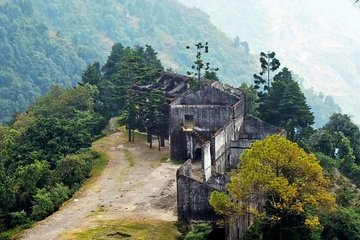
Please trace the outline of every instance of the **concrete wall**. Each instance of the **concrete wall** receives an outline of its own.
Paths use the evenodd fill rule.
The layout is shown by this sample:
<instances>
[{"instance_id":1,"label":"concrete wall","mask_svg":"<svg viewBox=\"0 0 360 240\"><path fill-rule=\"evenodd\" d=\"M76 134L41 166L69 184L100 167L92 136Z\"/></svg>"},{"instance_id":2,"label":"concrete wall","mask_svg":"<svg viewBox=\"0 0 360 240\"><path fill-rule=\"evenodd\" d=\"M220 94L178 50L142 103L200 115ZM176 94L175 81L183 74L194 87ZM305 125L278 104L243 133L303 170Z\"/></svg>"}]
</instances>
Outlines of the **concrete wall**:
<instances>
[{"instance_id":1,"label":"concrete wall","mask_svg":"<svg viewBox=\"0 0 360 240\"><path fill-rule=\"evenodd\" d=\"M240 139L244 138L249 139L263 139L267 136L273 134L277 134L281 132L281 129L280 129L276 127L257 118L250 116L246 116L244 120L244 123L239 136Z\"/></svg>"},{"instance_id":2,"label":"concrete wall","mask_svg":"<svg viewBox=\"0 0 360 240\"><path fill-rule=\"evenodd\" d=\"M185 120L185 115L192 115L194 120L194 125L198 130L203 131L216 131L225 125L224 124L230 120L232 115L232 108L228 106L200 105L202 106L196 105L177 105L171 106L170 113L170 129L174 128L177 129L181 128L184 124Z\"/></svg>"},{"instance_id":3,"label":"concrete wall","mask_svg":"<svg viewBox=\"0 0 360 240\"><path fill-rule=\"evenodd\" d=\"M205 178L205 181L209 181L208 180L211 176L212 172L211 171L211 159L210 146L210 142L206 142L202 147L203 155L203 162Z\"/></svg>"},{"instance_id":4,"label":"concrete wall","mask_svg":"<svg viewBox=\"0 0 360 240\"><path fill-rule=\"evenodd\" d=\"M218 106L202 106L172 105L170 111L170 155L171 159L178 160L187 160L189 157L188 146L185 135L182 130L185 120L185 115L193 115L194 123L194 129L202 134L209 141L211 140L210 135L212 134L222 127L225 123L231 119L232 113L232 107Z\"/></svg>"},{"instance_id":5,"label":"concrete wall","mask_svg":"<svg viewBox=\"0 0 360 240\"><path fill-rule=\"evenodd\" d=\"M180 167L177 172L177 201L178 219L188 221L216 221L221 218L215 213L208 200L212 191L218 190L205 183L200 182L191 178L191 165L190 161L188 161Z\"/></svg>"},{"instance_id":6,"label":"concrete wall","mask_svg":"<svg viewBox=\"0 0 360 240\"><path fill-rule=\"evenodd\" d=\"M228 163L231 156L231 152L230 149L231 145L231 141L234 140L235 134L235 122L231 121L215 134L214 139L215 145L214 143L215 153L215 171L218 173L224 174L227 169L228 169L229 163Z\"/></svg>"},{"instance_id":7,"label":"concrete wall","mask_svg":"<svg viewBox=\"0 0 360 240\"><path fill-rule=\"evenodd\" d=\"M210 85L210 86L205 87L205 88L195 92L187 95L181 99L181 105L223 105L230 106L234 104L238 101L238 97L234 95L228 93L216 87Z\"/></svg>"}]
</instances>

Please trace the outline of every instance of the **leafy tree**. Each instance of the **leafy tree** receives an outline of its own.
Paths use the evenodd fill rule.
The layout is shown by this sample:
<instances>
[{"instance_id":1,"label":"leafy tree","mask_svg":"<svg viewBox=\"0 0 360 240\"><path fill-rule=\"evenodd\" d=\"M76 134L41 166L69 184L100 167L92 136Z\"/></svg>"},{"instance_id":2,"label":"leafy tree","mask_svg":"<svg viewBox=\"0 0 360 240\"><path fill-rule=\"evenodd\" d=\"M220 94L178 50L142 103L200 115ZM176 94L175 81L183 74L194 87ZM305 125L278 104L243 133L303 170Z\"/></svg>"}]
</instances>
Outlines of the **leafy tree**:
<instances>
[{"instance_id":1,"label":"leafy tree","mask_svg":"<svg viewBox=\"0 0 360 240\"><path fill-rule=\"evenodd\" d=\"M360 130L358 126L352 122L351 117L346 114L344 114L336 113L331 116L329 122L322 128L330 132L342 132L350 141L351 146L354 152L355 157L358 164L360 163Z\"/></svg>"},{"instance_id":2,"label":"leafy tree","mask_svg":"<svg viewBox=\"0 0 360 240\"><path fill-rule=\"evenodd\" d=\"M360 240L360 213L359 209L347 208L341 208L333 214L328 217L324 230L322 234L322 239L333 239L354 240Z\"/></svg>"},{"instance_id":3,"label":"leafy tree","mask_svg":"<svg viewBox=\"0 0 360 240\"><path fill-rule=\"evenodd\" d=\"M275 57L276 53L274 52L269 52L267 53L261 52L259 62L260 60L261 68L262 69L259 74L259 75L255 74L253 75L255 84L254 87L258 92L259 90L259 96L263 96L265 91L267 94L269 90L271 85L271 78L270 73L275 71L280 67L280 63L278 59L276 58ZM263 88L261 91L261 86L263 86ZM265 74L265 78L263 77Z\"/></svg>"},{"instance_id":4,"label":"leafy tree","mask_svg":"<svg viewBox=\"0 0 360 240\"><path fill-rule=\"evenodd\" d=\"M260 117L264 120L279 127L283 128L287 131L287 135L290 140L301 142L305 136L312 132L311 126L314 122L314 116L306 102L306 98L300 89L298 83L293 80L291 72L286 68L285 68L275 76L267 95L263 98L263 102L259 106Z\"/></svg>"},{"instance_id":5,"label":"leafy tree","mask_svg":"<svg viewBox=\"0 0 360 240\"><path fill-rule=\"evenodd\" d=\"M335 196L327 191L329 181L324 176L321 168L315 156L307 153L296 144L280 136L272 135L263 140L254 142L250 149L246 150L241 156L240 166L231 173L231 182L226 186L229 194L216 192L212 193L210 199L210 203L218 213L228 215L237 215L250 214L265 221L264 235L264 239L295 239L295 232L299 233L303 235L298 239L307 239L311 229L320 227L319 216L320 213L331 212L335 211ZM256 206L257 202L261 206Z\"/></svg>"},{"instance_id":6,"label":"leafy tree","mask_svg":"<svg viewBox=\"0 0 360 240\"><path fill-rule=\"evenodd\" d=\"M159 151L162 144L160 140L164 139L164 135L166 130L168 126L169 112L168 105L165 97L162 91L157 89L153 89L150 93L147 101L146 108L145 117L146 115L145 125L148 130L151 134L153 133L158 136L159 146ZM151 146L151 139L150 141L150 148Z\"/></svg>"},{"instance_id":7,"label":"leafy tree","mask_svg":"<svg viewBox=\"0 0 360 240\"><path fill-rule=\"evenodd\" d=\"M211 80L218 81L220 81L216 73L216 71L205 71L204 78Z\"/></svg>"},{"instance_id":8,"label":"leafy tree","mask_svg":"<svg viewBox=\"0 0 360 240\"><path fill-rule=\"evenodd\" d=\"M83 73L82 76L82 84L84 84L99 85L101 80L102 80L102 76L99 62L96 62L93 64L88 65L86 69Z\"/></svg>"}]
</instances>

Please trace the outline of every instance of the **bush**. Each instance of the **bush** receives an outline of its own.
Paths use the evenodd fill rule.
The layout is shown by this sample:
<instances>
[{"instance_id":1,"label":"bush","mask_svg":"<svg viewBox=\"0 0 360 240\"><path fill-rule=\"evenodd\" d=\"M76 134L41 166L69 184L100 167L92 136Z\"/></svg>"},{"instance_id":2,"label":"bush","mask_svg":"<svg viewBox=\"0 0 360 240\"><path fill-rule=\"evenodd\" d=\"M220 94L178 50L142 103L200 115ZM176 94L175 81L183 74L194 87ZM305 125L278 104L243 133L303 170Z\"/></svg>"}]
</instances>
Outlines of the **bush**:
<instances>
[{"instance_id":1,"label":"bush","mask_svg":"<svg viewBox=\"0 0 360 240\"><path fill-rule=\"evenodd\" d=\"M56 184L51 191L51 195L52 201L54 205L55 209L58 209L64 201L68 199L71 194L69 187L62 184L56 183Z\"/></svg>"},{"instance_id":2,"label":"bush","mask_svg":"<svg viewBox=\"0 0 360 240\"><path fill-rule=\"evenodd\" d=\"M202 224L197 224L193 226L192 230L185 236L185 240L202 240L206 239L206 235L207 236L211 233L212 229L211 225L204 223L200 223Z\"/></svg>"},{"instance_id":3,"label":"bush","mask_svg":"<svg viewBox=\"0 0 360 240\"><path fill-rule=\"evenodd\" d=\"M316 155L317 158L320 162L320 164L323 168L328 174L333 174L335 171L339 166L339 164L336 159L335 159L324 154L320 152L317 152Z\"/></svg>"},{"instance_id":4,"label":"bush","mask_svg":"<svg viewBox=\"0 0 360 240\"><path fill-rule=\"evenodd\" d=\"M337 195L337 200L341 205L346 207L351 205L351 204L357 196L357 191L353 189L343 189L345 190Z\"/></svg>"},{"instance_id":5,"label":"bush","mask_svg":"<svg viewBox=\"0 0 360 240\"><path fill-rule=\"evenodd\" d=\"M245 233L244 237L243 235L243 240L258 240L262 239L263 231L263 226L264 222L260 220L256 220Z\"/></svg>"},{"instance_id":6,"label":"bush","mask_svg":"<svg viewBox=\"0 0 360 240\"><path fill-rule=\"evenodd\" d=\"M71 188L75 185L81 183L90 176L92 161L97 155L92 152L88 151L80 154L74 155L69 155L58 161L56 171L60 181Z\"/></svg>"},{"instance_id":7,"label":"bush","mask_svg":"<svg viewBox=\"0 0 360 240\"><path fill-rule=\"evenodd\" d=\"M11 221L11 226L24 225L29 223L31 221L24 210L21 211L15 212L10 213Z\"/></svg>"},{"instance_id":8,"label":"bush","mask_svg":"<svg viewBox=\"0 0 360 240\"><path fill-rule=\"evenodd\" d=\"M36 220L40 220L44 218L50 214L54 212L55 208L54 203L53 204L51 193L49 192L45 189L39 189L35 195L34 198L34 204L32 208L32 212L31 214L32 218Z\"/></svg>"},{"instance_id":9,"label":"bush","mask_svg":"<svg viewBox=\"0 0 360 240\"><path fill-rule=\"evenodd\" d=\"M322 234L322 239L337 239L356 240L360 240L360 212L352 208L339 208L337 212L329 217L329 218Z\"/></svg>"}]
</instances>

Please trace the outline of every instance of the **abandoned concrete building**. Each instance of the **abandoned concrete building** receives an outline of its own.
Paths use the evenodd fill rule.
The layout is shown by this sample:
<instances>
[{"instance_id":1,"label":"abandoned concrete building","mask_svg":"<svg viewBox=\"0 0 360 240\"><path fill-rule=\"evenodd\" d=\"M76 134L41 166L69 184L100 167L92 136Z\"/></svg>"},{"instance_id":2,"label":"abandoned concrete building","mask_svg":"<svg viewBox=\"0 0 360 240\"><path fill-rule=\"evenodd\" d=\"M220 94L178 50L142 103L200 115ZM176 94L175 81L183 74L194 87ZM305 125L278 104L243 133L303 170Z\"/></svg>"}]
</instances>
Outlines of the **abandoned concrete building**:
<instances>
[{"instance_id":1,"label":"abandoned concrete building","mask_svg":"<svg viewBox=\"0 0 360 240\"><path fill-rule=\"evenodd\" d=\"M170 143L170 159L184 161L183 165L177 170L177 204L179 220L202 222L215 222L221 219L214 211L208 201L211 191L225 191L225 184L229 180L225 174L239 163L239 157L244 150L248 148L253 141L265 138L268 135L279 133L279 129L259 119L246 114L246 95L240 91L217 82L211 82L197 91L186 91L185 76L168 74L163 76L174 95L170 107L170 121L169 125ZM243 218L223 228L225 239L239 239L248 227L251 219Z\"/></svg>"}]
</instances>

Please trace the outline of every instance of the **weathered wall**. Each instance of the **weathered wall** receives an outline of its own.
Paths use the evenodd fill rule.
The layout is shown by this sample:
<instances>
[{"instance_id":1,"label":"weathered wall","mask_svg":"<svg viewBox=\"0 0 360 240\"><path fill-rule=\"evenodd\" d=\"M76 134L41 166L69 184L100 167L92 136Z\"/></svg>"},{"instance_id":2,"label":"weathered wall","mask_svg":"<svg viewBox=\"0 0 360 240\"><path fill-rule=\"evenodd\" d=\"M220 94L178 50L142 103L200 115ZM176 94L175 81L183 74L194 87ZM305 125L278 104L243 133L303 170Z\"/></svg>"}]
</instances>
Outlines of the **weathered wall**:
<instances>
[{"instance_id":1,"label":"weathered wall","mask_svg":"<svg viewBox=\"0 0 360 240\"><path fill-rule=\"evenodd\" d=\"M187 147L186 136L181 131L177 131L173 129L170 128L170 158L173 160L187 160Z\"/></svg>"},{"instance_id":2,"label":"weathered wall","mask_svg":"<svg viewBox=\"0 0 360 240\"><path fill-rule=\"evenodd\" d=\"M282 130L272 125L257 118L250 116L246 116L244 120L243 128L241 130L239 139L245 138L250 139L263 139L267 136L273 134L278 134Z\"/></svg>"},{"instance_id":3,"label":"weathered wall","mask_svg":"<svg viewBox=\"0 0 360 240\"><path fill-rule=\"evenodd\" d=\"M234 140L235 134L235 128L234 121L231 121L215 134L214 139L215 145L214 143L215 153L215 171L219 173L224 174L227 169L228 169L229 163L228 163L231 157L231 153L230 149L231 145L231 141Z\"/></svg>"},{"instance_id":4,"label":"weathered wall","mask_svg":"<svg viewBox=\"0 0 360 240\"><path fill-rule=\"evenodd\" d=\"M205 87L205 88L195 92L187 95L181 99L181 104L184 105L225 105L230 106L234 104L238 101L237 97L231 94L225 92L215 87L211 86L210 86Z\"/></svg>"},{"instance_id":5,"label":"weathered wall","mask_svg":"<svg viewBox=\"0 0 360 240\"><path fill-rule=\"evenodd\" d=\"M210 146L210 142L206 142L202 147L203 155L203 162L205 178L205 181L209 181L208 180L211 176L211 159Z\"/></svg>"},{"instance_id":6,"label":"weathered wall","mask_svg":"<svg viewBox=\"0 0 360 240\"><path fill-rule=\"evenodd\" d=\"M236 166L239 162L239 158L243 151L244 151L249 148L251 143L256 140L248 139L243 139L239 140L231 141L230 148L230 153L231 151L230 158L228 164L229 164L228 168L230 169L236 167Z\"/></svg>"},{"instance_id":7,"label":"weathered wall","mask_svg":"<svg viewBox=\"0 0 360 240\"><path fill-rule=\"evenodd\" d=\"M227 106L201 105L203 106L193 105L172 105L170 112L170 129L174 128L177 129L181 128L184 124L185 120L185 115L192 115L194 120L194 126L200 131L216 131L222 127L227 122L231 119L232 113L232 108Z\"/></svg>"},{"instance_id":8,"label":"weathered wall","mask_svg":"<svg viewBox=\"0 0 360 240\"><path fill-rule=\"evenodd\" d=\"M209 142L211 133L215 132L219 129L231 118L232 114L232 108L223 106L192 106L176 105L172 105L170 111L170 155L171 159L182 160L188 159L189 155L187 152L187 141L182 129L185 121L185 115L193 115L194 123L194 129L202 134Z\"/></svg>"},{"instance_id":9,"label":"weathered wall","mask_svg":"<svg viewBox=\"0 0 360 240\"><path fill-rule=\"evenodd\" d=\"M177 198L178 218L179 220L194 221L215 221L221 218L215 213L208 200L212 191L218 190L210 186L205 183L202 183L191 178L191 165L190 161L188 161L180 167L177 173Z\"/></svg>"}]
</instances>

